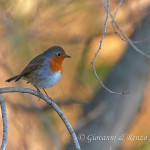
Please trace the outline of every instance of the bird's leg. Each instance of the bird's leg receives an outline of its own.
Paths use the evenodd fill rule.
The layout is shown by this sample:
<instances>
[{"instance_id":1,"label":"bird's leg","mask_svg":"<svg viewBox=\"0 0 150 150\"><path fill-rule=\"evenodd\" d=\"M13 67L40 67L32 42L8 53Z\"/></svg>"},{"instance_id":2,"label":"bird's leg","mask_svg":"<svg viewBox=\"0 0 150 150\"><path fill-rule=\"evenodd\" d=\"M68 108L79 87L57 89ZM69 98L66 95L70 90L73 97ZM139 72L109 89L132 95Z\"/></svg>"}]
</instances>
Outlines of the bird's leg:
<instances>
[{"instance_id":1,"label":"bird's leg","mask_svg":"<svg viewBox=\"0 0 150 150\"><path fill-rule=\"evenodd\" d=\"M43 87L43 90L45 93L47 97L49 97L45 89Z\"/></svg>"},{"instance_id":2,"label":"bird's leg","mask_svg":"<svg viewBox=\"0 0 150 150\"><path fill-rule=\"evenodd\" d=\"M34 87L38 90L36 91L40 94L38 95L43 95L39 89L39 88L34 85ZM40 101L40 98L39 99Z\"/></svg>"}]
</instances>

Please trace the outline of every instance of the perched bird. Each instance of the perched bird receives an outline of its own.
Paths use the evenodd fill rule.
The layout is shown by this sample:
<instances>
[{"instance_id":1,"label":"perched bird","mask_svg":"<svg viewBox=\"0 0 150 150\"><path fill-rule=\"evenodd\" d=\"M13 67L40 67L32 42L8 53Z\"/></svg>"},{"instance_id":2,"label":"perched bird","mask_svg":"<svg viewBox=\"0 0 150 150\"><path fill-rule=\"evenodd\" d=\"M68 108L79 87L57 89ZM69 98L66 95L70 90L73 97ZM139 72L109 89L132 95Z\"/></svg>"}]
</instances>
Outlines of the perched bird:
<instances>
[{"instance_id":1,"label":"perched bird","mask_svg":"<svg viewBox=\"0 0 150 150\"><path fill-rule=\"evenodd\" d=\"M45 88L48 88L53 86L61 79L63 71L63 67L62 66L64 58L69 58L72 56L67 55L63 49L59 46L53 46L45 51L45 52L39 55L32 60L30 62L20 74L11 78L7 80L6 81L6 82L10 82L14 80L15 80L15 82L21 79L23 79L27 81L27 83L30 83L35 86L36 90L37 89L39 93L41 91L38 89L43 89L46 95L48 96L45 90Z\"/></svg>"}]
</instances>

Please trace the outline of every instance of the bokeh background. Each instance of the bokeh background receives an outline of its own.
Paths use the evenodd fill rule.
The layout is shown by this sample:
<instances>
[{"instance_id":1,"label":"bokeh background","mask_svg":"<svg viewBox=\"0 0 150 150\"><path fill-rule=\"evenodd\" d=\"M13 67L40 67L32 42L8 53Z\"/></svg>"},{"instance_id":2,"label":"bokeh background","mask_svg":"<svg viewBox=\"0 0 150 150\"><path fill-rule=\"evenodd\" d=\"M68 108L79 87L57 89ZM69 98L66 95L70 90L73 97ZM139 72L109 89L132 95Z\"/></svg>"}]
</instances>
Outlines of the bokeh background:
<instances>
[{"instance_id":1,"label":"bokeh background","mask_svg":"<svg viewBox=\"0 0 150 150\"><path fill-rule=\"evenodd\" d=\"M7 87L11 86L20 87L35 88L24 81L20 81L16 83L5 83L5 80L21 72L30 60L50 47L54 45L58 45L64 48L67 54L72 56L72 59L65 60L63 77L59 83L54 87L47 89L48 94L61 108L67 117L74 129L83 132L79 129L86 127L89 132L93 134L92 129L88 127L89 122L97 123L94 119L90 119L86 124L84 118L92 111L88 104L92 102L98 90L101 89L101 86L95 77L92 69L91 62L99 46L100 38L103 32L104 24L106 13L101 0L97 0L93 1L89 0L84 1L78 0L27 0L1 0L0 3L0 87ZM49 107L46 103L31 95L15 93L4 95L6 103L8 117L9 133L7 150L44 150L74 149L73 144L71 148L67 148L70 144L72 140L64 124L54 110ZM103 82L107 82L110 74L123 57L128 47L128 43L122 40L115 34L109 19L107 33L102 45L102 49L97 57L95 66L98 74ZM142 28L143 21L150 11L150 0L131 0L133 1L124 0L122 5L117 14L116 19L122 29L129 37ZM144 90L138 110L130 122L125 125L124 133L129 134L150 136L150 123L149 119L150 115L150 101L149 97L150 81L146 81ZM150 150L150 142L137 140L133 142L129 141L120 141L118 145L115 149L126 150ZM114 12L120 0L110 0L110 10ZM120 85L121 89L117 87L111 90L121 91L124 90L129 90L127 85ZM103 108L100 102L99 110L93 113L101 113L101 118L103 118L103 111L107 106ZM3 129L2 126L2 120L0 120L0 140L1 142ZM145 35L146 41L140 42L143 44L150 41ZM133 57L144 57L136 53ZM84 144L80 141L81 146L83 150L85 149ZM100 146L90 148L94 150L98 150ZM140 35L136 40L144 40ZM124 79L126 76L124 70L120 69L123 73ZM119 81L112 81L114 86ZM105 91L110 97L113 95ZM104 127L99 126L101 131ZM99 101L104 98L99 97ZM86 112L84 109L88 105ZM105 129L107 131L107 122Z\"/></svg>"}]
</instances>

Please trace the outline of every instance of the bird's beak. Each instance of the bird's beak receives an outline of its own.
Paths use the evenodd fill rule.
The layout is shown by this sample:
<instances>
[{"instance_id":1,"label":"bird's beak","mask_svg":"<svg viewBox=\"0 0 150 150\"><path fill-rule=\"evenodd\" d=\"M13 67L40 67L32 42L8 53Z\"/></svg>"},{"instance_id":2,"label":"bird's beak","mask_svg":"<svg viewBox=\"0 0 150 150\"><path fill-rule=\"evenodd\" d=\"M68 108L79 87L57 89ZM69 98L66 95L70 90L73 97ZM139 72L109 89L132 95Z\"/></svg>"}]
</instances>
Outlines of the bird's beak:
<instances>
[{"instance_id":1,"label":"bird's beak","mask_svg":"<svg viewBox=\"0 0 150 150\"><path fill-rule=\"evenodd\" d=\"M72 57L66 54L65 57L66 58L70 58Z\"/></svg>"}]
</instances>

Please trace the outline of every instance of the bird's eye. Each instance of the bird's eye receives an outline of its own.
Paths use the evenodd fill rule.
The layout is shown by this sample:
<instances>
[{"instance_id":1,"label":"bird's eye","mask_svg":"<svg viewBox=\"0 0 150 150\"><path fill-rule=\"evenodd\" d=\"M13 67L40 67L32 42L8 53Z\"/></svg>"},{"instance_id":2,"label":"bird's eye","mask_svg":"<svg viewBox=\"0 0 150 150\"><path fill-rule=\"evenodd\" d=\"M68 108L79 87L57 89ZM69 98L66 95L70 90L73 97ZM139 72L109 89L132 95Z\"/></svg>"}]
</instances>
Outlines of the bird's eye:
<instances>
[{"instance_id":1,"label":"bird's eye","mask_svg":"<svg viewBox=\"0 0 150 150\"><path fill-rule=\"evenodd\" d=\"M56 54L59 56L61 56L61 53Z\"/></svg>"}]
</instances>

